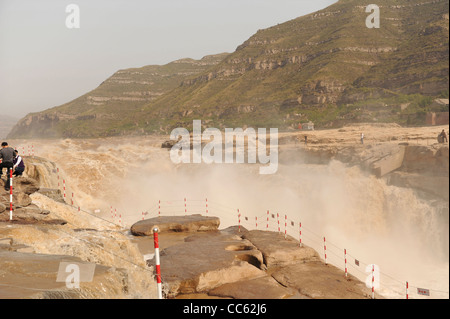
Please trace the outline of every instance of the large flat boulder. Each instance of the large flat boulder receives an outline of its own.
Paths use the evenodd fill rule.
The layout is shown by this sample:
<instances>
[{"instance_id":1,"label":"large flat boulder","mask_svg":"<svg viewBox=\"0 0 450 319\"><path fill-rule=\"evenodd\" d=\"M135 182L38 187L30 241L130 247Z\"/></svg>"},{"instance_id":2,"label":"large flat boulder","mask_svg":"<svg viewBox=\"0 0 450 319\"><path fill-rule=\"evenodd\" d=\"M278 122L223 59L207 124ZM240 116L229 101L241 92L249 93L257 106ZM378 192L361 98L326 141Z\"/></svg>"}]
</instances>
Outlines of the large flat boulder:
<instances>
[{"instance_id":1,"label":"large flat boulder","mask_svg":"<svg viewBox=\"0 0 450 319\"><path fill-rule=\"evenodd\" d=\"M207 292L222 285L265 276L262 254L248 241L230 232L224 231L200 233L186 238L184 242L167 248L162 251L160 259L163 284L167 287L167 295L172 298L180 294L187 294ZM160 241L164 242L164 232L160 237ZM153 266L154 259L148 262Z\"/></svg>"},{"instance_id":2,"label":"large flat boulder","mask_svg":"<svg viewBox=\"0 0 450 319\"><path fill-rule=\"evenodd\" d=\"M366 285L351 275L347 278L345 278L343 271L334 266L318 261L312 261L305 263L297 263L286 266L275 271L272 276L278 282L287 287L296 289L300 294L313 299L371 299L371 288L367 288Z\"/></svg>"},{"instance_id":3,"label":"large flat boulder","mask_svg":"<svg viewBox=\"0 0 450 319\"><path fill-rule=\"evenodd\" d=\"M216 217L207 217L200 215L191 215L187 216L170 216L158 217L137 222L131 228L131 233L135 236L149 236L153 235L153 230L156 225L159 229L159 233L170 232L190 232L188 233L196 232L213 231L217 230L220 224L220 219Z\"/></svg>"},{"instance_id":4,"label":"large flat boulder","mask_svg":"<svg viewBox=\"0 0 450 319\"><path fill-rule=\"evenodd\" d=\"M284 287L277 282L273 277L269 276L262 277L226 284L216 288L208 292L208 296L215 296L223 298L244 299L257 299L261 300L268 299L285 299L291 297L297 293L292 289Z\"/></svg>"},{"instance_id":5,"label":"large flat boulder","mask_svg":"<svg viewBox=\"0 0 450 319\"><path fill-rule=\"evenodd\" d=\"M305 246L299 247L298 241L288 235L285 239L284 234L273 232L255 230L244 233L242 237L248 240L261 251L264 257L265 263L268 268L288 265L302 261L315 260L319 258L317 252L312 248Z\"/></svg>"}]
</instances>

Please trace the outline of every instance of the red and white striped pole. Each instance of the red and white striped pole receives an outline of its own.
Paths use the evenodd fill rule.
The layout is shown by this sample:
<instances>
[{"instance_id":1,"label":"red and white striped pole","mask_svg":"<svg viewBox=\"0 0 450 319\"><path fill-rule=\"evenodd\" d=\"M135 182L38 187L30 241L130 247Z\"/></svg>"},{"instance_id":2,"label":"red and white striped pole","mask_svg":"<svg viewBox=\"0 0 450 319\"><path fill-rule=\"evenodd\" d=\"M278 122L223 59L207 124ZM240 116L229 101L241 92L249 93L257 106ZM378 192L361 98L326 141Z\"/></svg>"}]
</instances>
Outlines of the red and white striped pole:
<instances>
[{"instance_id":1,"label":"red and white striped pole","mask_svg":"<svg viewBox=\"0 0 450 319\"><path fill-rule=\"evenodd\" d=\"M59 176L59 168L57 168L57 174L58 186L58 190L60 186L60 182L59 179L60 181Z\"/></svg>"},{"instance_id":2,"label":"red and white striped pole","mask_svg":"<svg viewBox=\"0 0 450 319\"><path fill-rule=\"evenodd\" d=\"M159 199L158 210L158 217L162 216L161 215L161 202Z\"/></svg>"},{"instance_id":3,"label":"red and white striped pole","mask_svg":"<svg viewBox=\"0 0 450 319\"><path fill-rule=\"evenodd\" d=\"M239 211L239 209L237 210L238 214L238 226L239 224L238 229L240 233L241 226L240 225L241 221L240 216L241 218L241 215Z\"/></svg>"},{"instance_id":4,"label":"red and white striped pole","mask_svg":"<svg viewBox=\"0 0 450 319\"><path fill-rule=\"evenodd\" d=\"M112 205L110 208L111 217L112 221L114 218L113 209Z\"/></svg>"},{"instance_id":5,"label":"red and white striped pole","mask_svg":"<svg viewBox=\"0 0 450 319\"><path fill-rule=\"evenodd\" d=\"M187 215L187 207L186 198L184 198L185 213L186 217Z\"/></svg>"},{"instance_id":6,"label":"red and white striped pole","mask_svg":"<svg viewBox=\"0 0 450 319\"><path fill-rule=\"evenodd\" d=\"M324 236L324 255L325 263L327 266L327 260L326 245L326 239Z\"/></svg>"},{"instance_id":7,"label":"red and white striped pole","mask_svg":"<svg viewBox=\"0 0 450 319\"><path fill-rule=\"evenodd\" d=\"M267 212L267 226L266 228L268 231L269 227L269 209Z\"/></svg>"},{"instance_id":8,"label":"red and white striped pole","mask_svg":"<svg viewBox=\"0 0 450 319\"><path fill-rule=\"evenodd\" d=\"M409 284L407 280L406 285L406 299L409 299L409 295L408 292Z\"/></svg>"},{"instance_id":9,"label":"red and white striped pole","mask_svg":"<svg viewBox=\"0 0 450 319\"><path fill-rule=\"evenodd\" d=\"M302 247L302 224L303 223L299 222L299 247Z\"/></svg>"},{"instance_id":10,"label":"red and white striped pole","mask_svg":"<svg viewBox=\"0 0 450 319\"><path fill-rule=\"evenodd\" d=\"M65 178L63 181L64 198L64 202L65 202L66 196L66 191L65 182Z\"/></svg>"},{"instance_id":11,"label":"red and white striped pole","mask_svg":"<svg viewBox=\"0 0 450 319\"><path fill-rule=\"evenodd\" d=\"M71 205L73 206L74 204L74 193L72 193Z\"/></svg>"},{"instance_id":12,"label":"red and white striped pole","mask_svg":"<svg viewBox=\"0 0 450 319\"><path fill-rule=\"evenodd\" d=\"M372 299L375 299L374 292L375 291L374 284L374 265L372 265Z\"/></svg>"},{"instance_id":13,"label":"red and white striped pole","mask_svg":"<svg viewBox=\"0 0 450 319\"><path fill-rule=\"evenodd\" d=\"M347 254L346 249L344 249L344 253L345 267L345 276L347 279L348 275L347 260Z\"/></svg>"},{"instance_id":14,"label":"red and white striped pole","mask_svg":"<svg viewBox=\"0 0 450 319\"><path fill-rule=\"evenodd\" d=\"M277 213L277 217L278 229L278 233L280 233L280 224L279 217L279 213Z\"/></svg>"},{"instance_id":15,"label":"red and white striped pole","mask_svg":"<svg viewBox=\"0 0 450 319\"><path fill-rule=\"evenodd\" d=\"M10 221L12 221L13 207L13 171L11 167L10 169Z\"/></svg>"},{"instance_id":16,"label":"red and white striped pole","mask_svg":"<svg viewBox=\"0 0 450 319\"><path fill-rule=\"evenodd\" d=\"M160 265L159 241L158 236L158 234L159 230L156 226L153 230L154 238L155 257L156 265L156 271L157 287L158 299L163 299L162 294L161 272Z\"/></svg>"},{"instance_id":17,"label":"red and white striped pole","mask_svg":"<svg viewBox=\"0 0 450 319\"><path fill-rule=\"evenodd\" d=\"M256 230L258 227L258 217L255 217L256 223Z\"/></svg>"},{"instance_id":18,"label":"red and white striped pole","mask_svg":"<svg viewBox=\"0 0 450 319\"><path fill-rule=\"evenodd\" d=\"M287 215L285 215L285 239L287 239Z\"/></svg>"}]
</instances>

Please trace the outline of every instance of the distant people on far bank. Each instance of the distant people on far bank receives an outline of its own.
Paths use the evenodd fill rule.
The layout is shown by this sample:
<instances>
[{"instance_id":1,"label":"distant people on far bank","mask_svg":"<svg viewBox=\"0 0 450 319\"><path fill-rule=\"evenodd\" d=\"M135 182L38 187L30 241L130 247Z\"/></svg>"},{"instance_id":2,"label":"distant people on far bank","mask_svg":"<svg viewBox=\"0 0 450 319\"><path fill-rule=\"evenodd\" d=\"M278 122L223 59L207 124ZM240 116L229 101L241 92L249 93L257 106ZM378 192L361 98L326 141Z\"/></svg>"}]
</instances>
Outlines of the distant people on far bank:
<instances>
[{"instance_id":1,"label":"distant people on far bank","mask_svg":"<svg viewBox=\"0 0 450 319\"><path fill-rule=\"evenodd\" d=\"M8 143L6 142L1 143L0 158L2 161L0 164L0 171L2 176L3 174L3 169L7 167L7 182L4 187L6 191L8 191L10 187L10 169L12 169L14 165L14 161L15 153L13 148L9 147Z\"/></svg>"},{"instance_id":2,"label":"distant people on far bank","mask_svg":"<svg viewBox=\"0 0 450 319\"><path fill-rule=\"evenodd\" d=\"M362 145L363 143L364 145L364 136L365 138L364 133L361 133L360 140Z\"/></svg>"},{"instance_id":3,"label":"distant people on far bank","mask_svg":"<svg viewBox=\"0 0 450 319\"><path fill-rule=\"evenodd\" d=\"M444 129L443 129L441 133L439 134L438 138L438 142L441 143L448 143L447 135Z\"/></svg>"},{"instance_id":4,"label":"distant people on far bank","mask_svg":"<svg viewBox=\"0 0 450 319\"><path fill-rule=\"evenodd\" d=\"M15 150L15 156L13 164L14 164L13 167L14 172L13 175L17 177L18 176L22 176L23 173L25 169L25 165L23 160L21 156L19 154L18 150Z\"/></svg>"}]
</instances>

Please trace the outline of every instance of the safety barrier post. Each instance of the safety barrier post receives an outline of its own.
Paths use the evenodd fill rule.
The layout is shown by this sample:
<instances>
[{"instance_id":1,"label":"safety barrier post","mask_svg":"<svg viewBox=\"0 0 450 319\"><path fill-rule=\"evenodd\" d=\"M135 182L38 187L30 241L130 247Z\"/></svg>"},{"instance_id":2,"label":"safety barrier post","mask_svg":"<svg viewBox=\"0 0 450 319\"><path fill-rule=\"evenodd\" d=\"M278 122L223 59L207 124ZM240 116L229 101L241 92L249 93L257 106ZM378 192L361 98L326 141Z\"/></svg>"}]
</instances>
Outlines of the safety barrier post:
<instances>
[{"instance_id":1,"label":"safety barrier post","mask_svg":"<svg viewBox=\"0 0 450 319\"><path fill-rule=\"evenodd\" d=\"M406 299L409 299L409 295L408 292L409 284L407 280L406 283Z\"/></svg>"},{"instance_id":2,"label":"safety barrier post","mask_svg":"<svg viewBox=\"0 0 450 319\"><path fill-rule=\"evenodd\" d=\"M302 224L303 223L299 222L299 247L302 247Z\"/></svg>"},{"instance_id":3,"label":"safety barrier post","mask_svg":"<svg viewBox=\"0 0 450 319\"><path fill-rule=\"evenodd\" d=\"M66 196L66 192L65 179L63 181L64 198L64 202L65 202Z\"/></svg>"},{"instance_id":4,"label":"safety barrier post","mask_svg":"<svg viewBox=\"0 0 450 319\"><path fill-rule=\"evenodd\" d=\"M277 213L277 217L278 229L278 233L280 233L280 224L279 217L279 213Z\"/></svg>"},{"instance_id":5,"label":"safety barrier post","mask_svg":"<svg viewBox=\"0 0 450 319\"><path fill-rule=\"evenodd\" d=\"M324 255L325 263L327 266L327 260L326 245L326 239L324 236Z\"/></svg>"},{"instance_id":6,"label":"safety barrier post","mask_svg":"<svg viewBox=\"0 0 450 319\"><path fill-rule=\"evenodd\" d=\"M206 216L208 216L208 200L206 197Z\"/></svg>"},{"instance_id":7,"label":"safety barrier post","mask_svg":"<svg viewBox=\"0 0 450 319\"><path fill-rule=\"evenodd\" d=\"M372 299L375 299L374 292L375 291L374 286L374 265L372 265Z\"/></svg>"},{"instance_id":8,"label":"safety barrier post","mask_svg":"<svg viewBox=\"0 0 450 319\"><path fill-rule=\"evenodd\" d=\"M187 215L187 207L186 198L184 198L185 213L186 217Z\"/></svg>"},{"instance_id":9,"label":"safety barrier post","mask_svg":"<svg viewBox=\"0 0 450 319\"><path fill-rule=\"evenodd\" d=\"M344 253L345 267L345 276L347 279L348 275L347 260L347 254L346 249L344 249Z\"/></svg>"},{"instance_id":10,"label":"safety barrier post","mask_svg":"<svg viewBox=\"0 0 450 319\"><path fill-rule=\"evenodd\" d=\"M159 199L158 210L158 217L162 216L161 215L161 202Z\"/></svg>"},{"instance_id":11,"label":"safety barrier post","mask_svg":"<svg viewBox=\"0 0 450 319\"><path fill-rule=\"evenodd\" d=\"M267 226L266 228L268 231L269 227L269 210L267 210Z\"/></svg>"},{"instance_id":12,"label":"safety barrier post","mask_svg":"<svg viewBox=\"0 0 450 319\"><path fill-rule=\"evenodd\" d=\"M285 215L285 239L287 239L287 215Z\"/></svg>"},{"instance_id":13,"label":"safety barrier post","mask_svg":"<svg viewBox=\"0 0 450 319\"><path fill-rule=\"evenodd\" d=\"M238 230L240 233L241 226L240 225L241 221L240 216L241 218L241 215L239 211L239 209L237 210L238 214Z\"/></svg>"},{"instance_id":14,"label":"safety barrier post","mask_svg":"<svg viewBox=\"0 0 450 319\"><path fill-rule=\"evenodd\" d=\"M154 238L155 260L156 262L156 271L157 287L158 299L163 299L162 294L161 274L160 263L159 243L158 235L159 229L155 226L153 230Z\"/></svg>"},{"instance_id":15,"label":"safety barrier post","mask_svg":"<svg viewBox=\"0 0 450 319\"><path fill-rule=\"evenodd\" d=\"M255 217L256 223L256 230L258 227L258 217Z\"/></svg>"},{"instance_id":16,"label":"safety barrier post","mask_svg":"<svg viewBox=\"0 0 450 319\"><path fill-rule=\"evenodd\" d=\"M13 207L13 175L12 168L10 168L10 221L12 221Z\"/></svg>"}]
</instances>

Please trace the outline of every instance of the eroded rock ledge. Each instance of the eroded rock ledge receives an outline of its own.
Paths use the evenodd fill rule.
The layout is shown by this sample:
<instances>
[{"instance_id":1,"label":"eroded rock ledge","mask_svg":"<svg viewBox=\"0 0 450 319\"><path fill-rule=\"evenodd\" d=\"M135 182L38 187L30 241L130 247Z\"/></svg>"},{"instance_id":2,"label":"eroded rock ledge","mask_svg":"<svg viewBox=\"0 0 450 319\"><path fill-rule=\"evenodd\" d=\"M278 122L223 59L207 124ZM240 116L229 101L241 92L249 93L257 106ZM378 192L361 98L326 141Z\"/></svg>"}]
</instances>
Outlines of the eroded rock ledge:
<instances>
[{"instance_id":1,"label":"eroded rock ledge","mask_svg":"<svg viewBox=\"0 0 450 319\"><path fill-rule=\"evenodd\" d=\"M219 218L196 216L154 218L136 223L132 228L134 233L146 234L150 235L153 227L158 225L161 250L160 259L164 292L167 298L213 298L258 299L312 298L317 299L363 299L371 297L371 291L363 283L353 276L345 278L343 271L331 265L323 263L315 250L306 246L299 247L298 241L293 238L280 233L255 230L249 231L244 228L235 226L222 230L218 230L219 224L211 228L211 221ZM149 266L154 266L155 258L147 261Z\"/></svg>"},{"instance_id":2,"label":"eroded rock ledge","mask_svg":"<svg viewBox=\"0 0 450 319\"><path fill-rule=\"evenodd\" d=\"M67 223L65 220L53 218L48 210L43 210L33 203L30 195L39 191L40 189L39 184L35 179L27 177L17 177L13 179L13 218L10 222L10 198L9 191L4 191L4 186L6 182L6 176L2 179L0 179L0 222L7 222L15 224L34 224L63 225Z\"/></svg>"}]
</instances>

